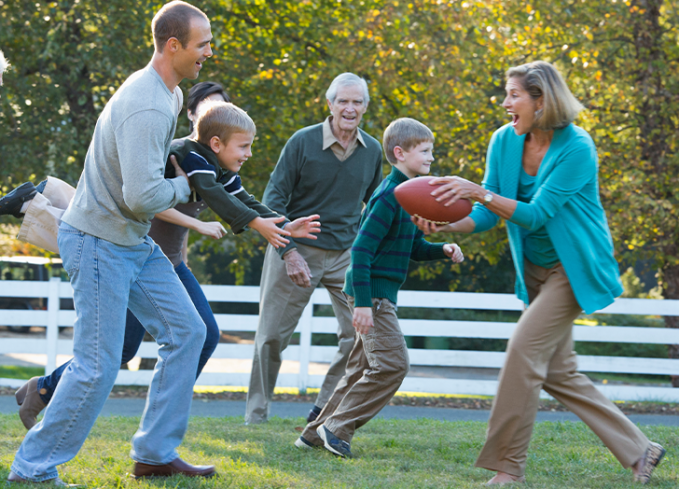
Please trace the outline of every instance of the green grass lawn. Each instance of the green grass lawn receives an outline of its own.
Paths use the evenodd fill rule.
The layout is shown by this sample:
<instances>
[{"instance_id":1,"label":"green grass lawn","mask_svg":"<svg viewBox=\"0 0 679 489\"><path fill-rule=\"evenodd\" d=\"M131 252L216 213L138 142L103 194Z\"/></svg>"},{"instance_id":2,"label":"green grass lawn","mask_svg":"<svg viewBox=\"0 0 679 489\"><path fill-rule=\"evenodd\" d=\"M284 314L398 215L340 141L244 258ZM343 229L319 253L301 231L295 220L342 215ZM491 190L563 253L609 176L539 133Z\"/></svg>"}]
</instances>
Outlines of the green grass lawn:
<instances>
[{"instance_id":1,"label":"green grass lawn","mask_svg":"<svg viewBox=\"0 0 679 489\"><path fill-rule=\"evenodd\" d=\"M45 367L27 367L19 366L5 365L0 367L0 378L9 378L27 380L35 376L41 376L45 374Z\"/></svg>"},{"instance_id":2,"label":"green grass lawn","mask_svg":"<svg viewBox=\"0 0 679 489\"><path fill-rule=\"evenodd\" d=\"M302 425L303 419L274 419L265 425L244 426L241 418L192 418L186 439L179 450L181 456L193 464L216 464L219 476L206 480L194 480L178 476L152 481L137 482L127 477L133 465L129 457L130 439L138 426L139 418L100 418L78 457L61 468L61 477L68 482L85 484L89 488L355 488L481 488L492 474L472 466L482 446L486 425L479 422L451 422L428 420L374 420L360 430L352 441L353 460L340 459L323 450L301 450L292 444L299 434L294 428ZM631 471L622 469L602 443L582 423L541 423L536 426L529 454L526 488L633 488ZM668 454L656 471L650 487L675 488L679 485L679 465L675 457L679 449L679 432L675 427L643 427L646 435L668 448ZM7 477L14 454L26 432L17 417L12 415L0 415L0 481Z\"/></svg>"}]
</instances>

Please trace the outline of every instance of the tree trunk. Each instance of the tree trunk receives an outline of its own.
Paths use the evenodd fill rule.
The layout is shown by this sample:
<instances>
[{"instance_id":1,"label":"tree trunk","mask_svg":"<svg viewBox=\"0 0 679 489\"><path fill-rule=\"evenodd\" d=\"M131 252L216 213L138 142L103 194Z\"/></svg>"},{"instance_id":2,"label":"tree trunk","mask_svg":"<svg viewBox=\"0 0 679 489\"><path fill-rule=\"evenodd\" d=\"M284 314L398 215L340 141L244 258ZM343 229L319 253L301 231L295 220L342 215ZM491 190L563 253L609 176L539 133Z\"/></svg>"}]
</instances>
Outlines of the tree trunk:
<instances>
[{"instance_id":1,"label":"tree trunk","mask_svg":"<svg viewBox=\"0 0 679 489\"><path fill-rule=\"evenodd\" d=\"M676 136L672 120L665 108L673 103L671 94L665 89L663 76L658 67L665 63L666 57L662 46L664 33L660 23L660 11L664 0L634 0L629 7L633 19L633 31L638 67L636 82L641 94L639 130L642 159L651 164L646 173L651 180L669 171L667 157L670 152L669 142ZM663 287L663 298L668 299L679 299L679 266L667 262L667 257L676 257L677 245L671 239L660 241L658 248L665 260L661 267ZM667 316L665 320L665 327L679 329L679 316ZM679 345L668 345L668 358L679 359ZM671 379L673 387L679 387L679 375L672 375ZM662 192L653 196L655 200L662 200L669 197Z\"/></svg>"},{"instance_id":2,"label":"tree trunk","mask_svg":"<svg viewBox=\"0 0 679 489\"><path fill-rule=\"evenodd\" d=\"M663 268L664 295L663 296L667 299L679 299L679 265L668 265ZM670 328L679 329L679 316L665 316L665 322L666 328ZM668 345L668 356L672 359L679 359L679 345ZM671 377L672 387L679 387L679 375L673 375Z\"/></svg>"}]
</instances>

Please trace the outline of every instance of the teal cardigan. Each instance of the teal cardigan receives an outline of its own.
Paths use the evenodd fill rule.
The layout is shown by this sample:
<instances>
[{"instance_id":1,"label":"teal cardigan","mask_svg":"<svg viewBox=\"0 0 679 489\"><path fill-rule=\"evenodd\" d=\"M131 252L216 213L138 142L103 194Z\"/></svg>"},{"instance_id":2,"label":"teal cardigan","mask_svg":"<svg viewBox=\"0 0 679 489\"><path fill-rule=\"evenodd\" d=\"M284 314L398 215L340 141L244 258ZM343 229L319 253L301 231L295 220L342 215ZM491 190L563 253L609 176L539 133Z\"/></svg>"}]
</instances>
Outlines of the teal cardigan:
<instances>
[{"instance_id":1,"label":"teal cardigan","mask_svg":"<svg viewBox=\"0 0 679 489\"><path fill-rule=\"evenodd\" d=\"M565 128L555 130L551 144L543 159L536 177L536 191L530 203L517 202L516 210L507 224L510 247L517 274L515 288L516 295L527 304L529 303L524 277L524 257L520 226L532 231L544 225L568 277L577 301L586 313L590 314L611 304L623 291L619 276L618 265L613 255L613 245L605 213L600 200L598 186L598 159L595 145L587 132L572 124ZM507 198L516 200L520 174L525 136L517 136L509 123L494 133L489 146L483 188ZM499 217L477 202L470 217L475 221L475 233L487 231L497 224Z\"/></svg>"}]
</instances>

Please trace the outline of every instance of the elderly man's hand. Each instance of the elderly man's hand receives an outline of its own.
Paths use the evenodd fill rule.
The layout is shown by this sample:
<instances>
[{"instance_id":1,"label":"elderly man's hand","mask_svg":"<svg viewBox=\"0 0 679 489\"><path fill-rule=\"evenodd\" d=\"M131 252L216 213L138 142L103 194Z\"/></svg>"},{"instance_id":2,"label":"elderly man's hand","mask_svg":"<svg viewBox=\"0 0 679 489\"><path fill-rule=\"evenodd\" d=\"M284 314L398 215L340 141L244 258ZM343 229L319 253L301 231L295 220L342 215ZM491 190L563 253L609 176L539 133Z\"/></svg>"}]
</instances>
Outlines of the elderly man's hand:
<instances>
[{"instance_id":1,"label":"elderly man's hand","mask_svg":"<svg viewBox=\"0 0 679 489\"><path fill-rule=\"evenodd\" d=\"M312 275L306 261L296 249L293 249L285 254L283 258L286 263L286 267L287 273L293 283L301 287L307 288L311 286L310 280Z\"/></svg>"}]
</instances>

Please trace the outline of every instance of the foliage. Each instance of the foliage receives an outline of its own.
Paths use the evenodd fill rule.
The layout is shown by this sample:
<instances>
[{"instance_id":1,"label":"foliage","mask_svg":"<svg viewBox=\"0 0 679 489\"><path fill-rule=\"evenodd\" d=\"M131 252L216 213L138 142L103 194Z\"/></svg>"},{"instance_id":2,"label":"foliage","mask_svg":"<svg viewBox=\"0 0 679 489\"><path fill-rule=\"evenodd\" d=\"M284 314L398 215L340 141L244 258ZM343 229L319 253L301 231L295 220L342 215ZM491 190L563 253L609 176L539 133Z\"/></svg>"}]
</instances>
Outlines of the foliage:
<instances>
[{"instance_id":1,"label":"foliage","mask_svg":"<svg viewBox=\"0 0 679 489\"><path fill-rule=\"evenodd\" d=\"M294 429L304 420L274 418L267 424L244 426L242 418L192 418L188 432L179 450L180 456L191 463L216 464L218 475L212 479L200 480L177 476L161 481L135 481L128 476L133 462L129 457L129 441L138 427L139 419L124 417L100 417L82 449L74 460L60 467L60 473L66 482L83 484L87 487L138 488L170 487L193 488L290 488L384 488L473 488L482 487L492 473L472 466L484 441L486 424L479 422L449 422L426 419L408 420L375 419L359 430L353 440L352 451L358 457L352 460L340 459L323 450L299 450L292 445L300 433ZM557 423L536 424L527 461L527 478L535 487L564 489L584 487L606 489L634 488L631 471L622 468L607 449L583 423ZM6 478L13 456L26 433L17 416L0 415L0 427L4 442L0 446L0 477ZM676 457L668 456L653 474L653 487L676 488L678 473ZM676 430L668 426L643 426L643 430L651 439L660 443L672 454L679 448Z\"/></svg>"},{"instance_id":2,"label":"foliage","mask_svg":"<svg viewBox=\"0 0 679 489\"><path fill-rule=\"evenodd\" d=\"M576 96L588 107L578 121L595 139L601 159L601 187L619 260L626 267L643 258L661 271L665 297L679 297L679 255L676 251L678 160L676 145L679 46L677 42L677 11L674 4L655 0L603 0L526 3L501 1L387 0L344 1L328 0L206 0L200 4L212 20L215 56L205 64L199 80L220 80L238 104L248 110L260 127L253 156L241 173L249 191L260 197L282 146L294 131L325 118L324 91L337 73L350 70L368 79L372 101L365 117L364 130L378 138L392 118L408 115L426 122L436 133L436 174L457 174L478 182L483 176L485 148L493 131L507 121L501 107L506 68L538 58L557 63ZM0 0L0 43L13 64L0 98L0 171L6 189L25 179L38 179L48 173L76 182L98 111L127 75L145 64L151 55L150 20L160 1L73 1L35 3ZM485 260L494 267L506 252L506 237L501 225L482 236L455 236L471 260ZM251 258L264 243L253 235L229 239L226 245L200 240L201 252L210 246L227 248L232 254L229 270L243 282ZM441 265L424 266L414 274L427 281L445 270ZM188 132L185 119L179 123L178 135ZM464 287L451 276L448 288ZM183 83L185 92L193 82Z\"/></svg>"}]
</instances>

